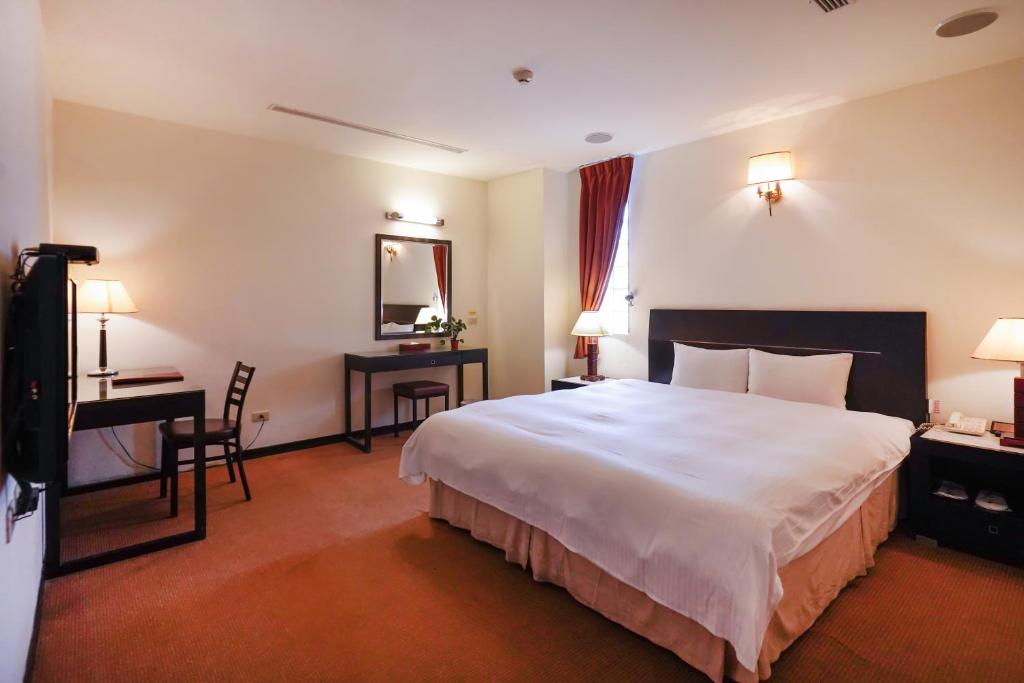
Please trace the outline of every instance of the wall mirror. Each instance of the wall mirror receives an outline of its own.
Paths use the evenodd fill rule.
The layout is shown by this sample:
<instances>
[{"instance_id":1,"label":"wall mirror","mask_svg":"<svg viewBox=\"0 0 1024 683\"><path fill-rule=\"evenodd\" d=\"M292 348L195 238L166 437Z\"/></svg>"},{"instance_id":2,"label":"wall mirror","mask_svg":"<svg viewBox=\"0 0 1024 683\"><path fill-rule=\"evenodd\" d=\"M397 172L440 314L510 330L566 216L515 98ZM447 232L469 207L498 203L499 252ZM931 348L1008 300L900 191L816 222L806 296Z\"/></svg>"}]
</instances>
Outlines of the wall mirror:
<instances>
[{"instance_id":1,"label":"wall mirror","mask_svg":"<svg viewBox=\"0 0 1024 683\"><path fill-rule=\"evenodd\" d=\"M426 325L434 315L443 320L450 320L452 292L452 241L376 234L375 338L379 340L443 336L443 333L428 329Z\"/></svg>"}]
</instances>

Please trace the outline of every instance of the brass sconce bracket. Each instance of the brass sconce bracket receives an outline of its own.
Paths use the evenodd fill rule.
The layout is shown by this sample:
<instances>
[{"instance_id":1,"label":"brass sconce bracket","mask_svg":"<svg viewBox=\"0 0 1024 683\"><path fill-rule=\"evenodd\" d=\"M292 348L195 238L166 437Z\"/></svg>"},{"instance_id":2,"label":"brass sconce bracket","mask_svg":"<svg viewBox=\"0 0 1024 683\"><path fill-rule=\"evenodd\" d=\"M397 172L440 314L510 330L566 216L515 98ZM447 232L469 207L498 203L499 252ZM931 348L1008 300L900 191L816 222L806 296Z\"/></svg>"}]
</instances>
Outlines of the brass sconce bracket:
<instances>
[{"instance_id":1,"label":"brass sconce bracket","mask_svg":"<svg viewBox=\"0 0 1024 683\"><path fill-rule=\"evenodd\" d=\"M772 203L780 201L782 197L781 186L779 182L775 182L775 187L771 189L771 184L769 183L766 189L762 189L762 185L758 185L757 191L758 197L767 200L769 209L770 217L772 214Z\"/></svg>"}]
</instances>

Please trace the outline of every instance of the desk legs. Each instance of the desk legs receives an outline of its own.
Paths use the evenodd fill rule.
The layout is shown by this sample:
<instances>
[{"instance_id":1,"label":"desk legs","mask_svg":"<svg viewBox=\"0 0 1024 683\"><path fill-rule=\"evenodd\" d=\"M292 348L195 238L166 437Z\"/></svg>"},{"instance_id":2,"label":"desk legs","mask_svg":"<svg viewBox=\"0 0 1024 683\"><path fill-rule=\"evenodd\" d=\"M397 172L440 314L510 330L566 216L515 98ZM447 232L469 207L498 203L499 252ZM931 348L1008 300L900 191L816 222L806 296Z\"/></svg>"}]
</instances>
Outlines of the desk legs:
<instances>
[{"instance_id":1,"label":"desk legs","mask_svg":"<svg viewBox=\"0 0 1024 683\"><path fill-rule=\"evenodd\" d=\"M465 385L464 376L464 365L457 365L457 389L456 398L457 396L456 406L461 408L464 398L464 389ZM482 397L483 400L488 400L489 396L488 367L487 361L481 361Z\"/></svg>"},{"instance_id":2,"label":"desk legs","mask_svg":"<svg viewBox=\"0 0 1024 683\"><path fill-rule=\"evenodd\" d=\"M371 402L372 396L372 372L364 372L364 451L369 452L371 449L372 423L372 406Z\"/></svg>"},{"instance_id":3,"label":"desk legs","mask_svg":"<svg viewBox=\"0 0 1024 683\"><path fill-rule=\"evenodd\" d=\"M351 371L346 361L344 372L344 434L348 437L351 433L352 429L351 418Z\"/></svg>"},{"instance_id":4,"label":"desk legs","mask_svg":"<svg viewBox=\"0 0 1024 683\"><path fill-rule=\"evenodd\" d=\"M352 419L351 378L351 370L346 366L345 370L344 391L345 430L343 439L348 443L365 452L369 452L371 447L372 429L372 408L371 404L372 392L372 372L363 371L364 385L363 389L364 401L364 419L363 438L361 442L353 436Z\"/></svg>"},{"instance_id":5,"label":"desk legs","mask_svg":"<svg viewBox=\"0 0 1024 683\"><path fill-rule=\"evenodd\" d=\"M205 405L205 399L196 402L193 415L194 451L194 540L205 539L207 522L206 495ZM177 461L175 457L175 467L177 467Z\"/></svg>"},{"instance_id":6,"label":"desk legs","mask_svg":"<svg viewBox=\"0 0 1024 683\"><path fill-rule=\"evenodd\" d=\"M352 417L351 378L352 369L346 365L344 372L344 440L348 443L365 452L370 452L372 437L372 378L374 373L370 371L363 371L364 381L363 391L364 409L364 415L363 436L362 440L357 439L353 430ZM465 399L465 388L464 365L460 363L456 367L457 380L456 387L456 407L460 407ZM489 400L489 390L488 364L486 360L481 362L482 370L482 399Z\"/></svg>"},{"instance_id":7,"label":"desk legs","mask_svg":"<svg viewBox=\"0 0 1024 683\"><path fill-rule=\"evenodd\" d=\"M58 470L58 481L46 491L46 546L44 558L44 577L52 578L116 562L206 538L207 522L206 492L205 426L205 394L198 392L179 414L186 413L185 418L193 420L195 465L194 476L194 529L62 562L61 551L60 494L67 486L67 467L65 461ZM162 415L147 410L144 415L138 415L138 422L152 421ZM118 424L132 424L131 420L101 424L90 424L81 428L96 428ZM176 491L172 490L172 504L176 504ZM173 477L172 486L176 484L177 477Z\"/></svg>"},{"instance_id":8,"label":"desk legs","mask_svg":"<svg viewBox=\"0 0 1024 683\"><path fill-rule=\"evenodd\" d=\"M462 406L464 398L464 365L460 363L457 367L457 376L456 399L456 406L457 408Z\"/></svg>"}]
</instances>

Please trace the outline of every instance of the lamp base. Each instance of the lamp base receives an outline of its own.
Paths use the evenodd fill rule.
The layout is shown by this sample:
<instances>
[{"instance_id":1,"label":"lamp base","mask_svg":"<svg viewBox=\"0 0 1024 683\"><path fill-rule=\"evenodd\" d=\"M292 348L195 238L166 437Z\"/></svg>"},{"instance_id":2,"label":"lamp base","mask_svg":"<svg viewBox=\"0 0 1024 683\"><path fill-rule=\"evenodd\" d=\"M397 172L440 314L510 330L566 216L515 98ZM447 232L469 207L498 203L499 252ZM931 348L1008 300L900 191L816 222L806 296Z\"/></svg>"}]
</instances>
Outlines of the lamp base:
<instances>
[{"instance_id":1,"label":"lamp base","mask_svg":"<svg viewBox=\"0 0 1024 683\"><path fill-rule=\"evenodd\" d=\"M1000 439L1000 445L1020 448L1024 447L1024 376L1014 378L1014 432L1013 436L1005 436ZM1022 373L1024 373L1024 363L1021 366Z\"/></svg>"},{"instance_id":2,"label":"lamp base","mask_svg":"<svg viewBox=\"0 0 1024 683\"><path fill-rule=\"evenodd\" d=\"M601 381L605 379L603 376L599 375L597 370L598 348L598 344L592 339L587 342L587 371L585 375L581 375L581 380L592 382Z\"/></svg>"},{"instance_id":3,"label":"lamp base","mask_svg":"<svg viewBox=\"0 0 1024 683\"><path fill-rule=\"evenodd\" d=\"M118 370L110 368L98 368L87 373L87 376L92 377L102 377L113 376L118 374Z\"/></svg>"}]
</instances>

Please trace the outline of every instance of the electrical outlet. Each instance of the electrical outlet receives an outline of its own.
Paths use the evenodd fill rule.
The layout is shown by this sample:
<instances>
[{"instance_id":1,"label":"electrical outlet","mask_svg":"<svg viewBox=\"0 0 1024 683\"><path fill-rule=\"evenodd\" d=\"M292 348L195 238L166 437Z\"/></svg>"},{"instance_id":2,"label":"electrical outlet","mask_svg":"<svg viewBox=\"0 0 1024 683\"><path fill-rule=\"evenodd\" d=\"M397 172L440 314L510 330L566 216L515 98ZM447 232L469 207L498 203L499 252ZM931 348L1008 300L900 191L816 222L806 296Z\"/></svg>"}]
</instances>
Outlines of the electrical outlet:
<instances>
[{"instance_id":1,"label":"electrical outlet","mask_svg":"<svg viewBox=\"0 0 1024 683\"><path fill-rule=\"evenodd\" d=\"M254 411L252 414L252 421L257 423L260 422L266 422L270 420L270 410L263 410L261 411Z\"/></svg>"},{"instance_id":2,"label":"electrical outlet","mask_svg":"<svg viewBox=\"0 0 1024 683\"><path fill-rule=\"evenodd\" d=\"M941 401L937 399L929 399L928 406L928 412L933 415L939 415L942 411Z\"/></svg>"}]
</instances>

